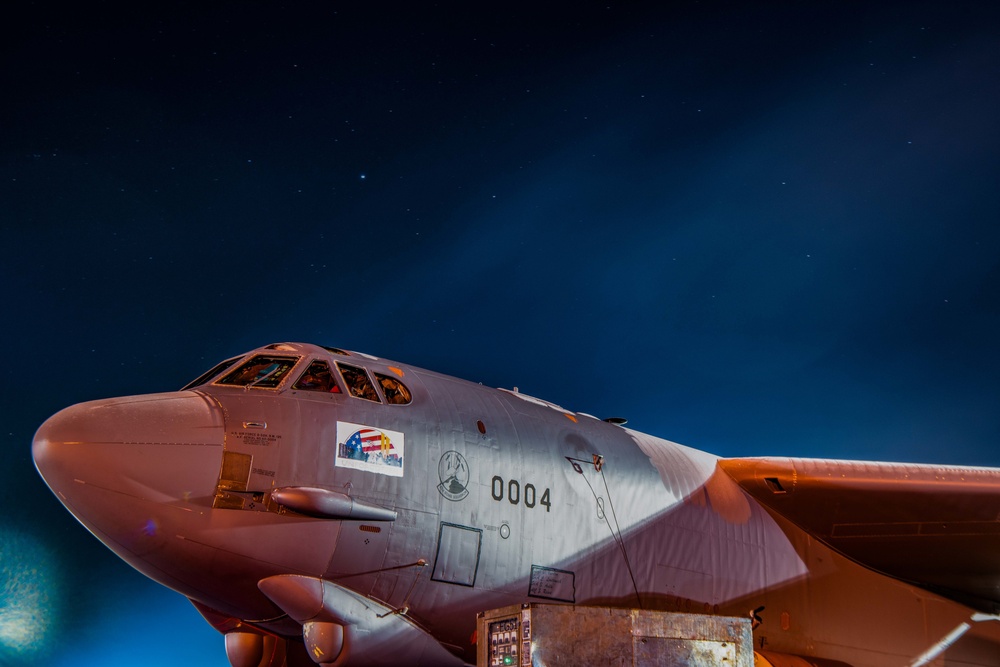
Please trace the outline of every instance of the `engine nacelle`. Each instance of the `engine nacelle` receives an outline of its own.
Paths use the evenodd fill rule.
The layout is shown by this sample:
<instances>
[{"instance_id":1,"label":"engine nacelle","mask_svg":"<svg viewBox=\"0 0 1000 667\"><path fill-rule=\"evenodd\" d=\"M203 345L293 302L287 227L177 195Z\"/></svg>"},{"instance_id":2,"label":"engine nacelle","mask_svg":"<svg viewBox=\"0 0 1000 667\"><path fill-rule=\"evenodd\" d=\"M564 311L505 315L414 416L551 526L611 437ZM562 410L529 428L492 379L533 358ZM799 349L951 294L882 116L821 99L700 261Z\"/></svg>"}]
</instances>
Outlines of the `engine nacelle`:
<instances>
[{"instance_id":1,"label":"engine nacelle","mask_svg":"<svg viewBox=\"0 0 1000 667\"><path fill-rule=\"evenodd\" d=\"M227 656L232 667L283 667L286 663L286 640L271 635L241 630L225 633L225 644Z\"/></svg>"},{"instance_id":2,"label":"engine nacelle","mask_svg":"<svg viewBox=\"0 0 1000 667\"><path fill-rule=\"evenodd\" d=\"M342 625L331 622L314 621L303 623L303 638L307 651L314 662L325 667L334 664L343 651L345 643L345 629Z\"/></svg>"}]
</instances>

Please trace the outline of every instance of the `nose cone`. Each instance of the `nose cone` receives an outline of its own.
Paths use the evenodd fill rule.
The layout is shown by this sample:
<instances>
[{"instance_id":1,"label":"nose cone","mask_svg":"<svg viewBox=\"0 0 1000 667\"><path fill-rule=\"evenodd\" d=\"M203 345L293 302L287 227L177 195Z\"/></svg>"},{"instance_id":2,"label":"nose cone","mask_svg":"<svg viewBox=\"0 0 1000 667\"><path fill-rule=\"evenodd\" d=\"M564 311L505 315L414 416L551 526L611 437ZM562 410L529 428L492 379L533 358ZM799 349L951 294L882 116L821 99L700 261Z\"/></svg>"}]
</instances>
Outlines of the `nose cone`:
<instances>
[{"instance_id":1,"label":"nose cone","mask_svg":"<svg viewBox=\"0 0 1000 667\"><path fill-rule=\"evenodd\" d=\"M121 547L134 554L153 547L163 523L183 519L183 514L210 508L222 460L224 425L222 411L208 398L195 392L176 392L87 402L67 408L48 419L36 432L32 449L35 464L43 479L68 509L99 538L124 557Z\"/></svg>"}]
</instances>

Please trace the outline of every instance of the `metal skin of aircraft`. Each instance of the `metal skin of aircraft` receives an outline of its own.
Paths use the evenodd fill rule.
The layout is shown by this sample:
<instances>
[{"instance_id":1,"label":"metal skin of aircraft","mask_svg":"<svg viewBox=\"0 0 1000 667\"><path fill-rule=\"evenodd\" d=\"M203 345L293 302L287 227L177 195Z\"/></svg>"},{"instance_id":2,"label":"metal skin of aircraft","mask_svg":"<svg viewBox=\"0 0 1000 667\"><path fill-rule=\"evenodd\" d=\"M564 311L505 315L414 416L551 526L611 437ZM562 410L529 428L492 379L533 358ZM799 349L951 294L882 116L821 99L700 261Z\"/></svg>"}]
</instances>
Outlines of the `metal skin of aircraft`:
<instances>
[{"instance_id":1,"label":"metal skin of aircraft","mask_svg":"<svg viewBox=\"0 0 1000 667\"><path fill-rule=\"evenodd\" d=\"M474 664L477 612L522 602L555 603L753 617L756 664L780 666L1000 665L1000 469L774 458L723 459L518 393L495 389L363 354L306 344L280 343L225 361L180 391L94 401L69 407L44 422L33 439L35 466L58 498L89 531L141 573L187 597L223 637L233 667ZM532 665L564 664L540 645L532 647Z\"/></svg>"}]
</instances>

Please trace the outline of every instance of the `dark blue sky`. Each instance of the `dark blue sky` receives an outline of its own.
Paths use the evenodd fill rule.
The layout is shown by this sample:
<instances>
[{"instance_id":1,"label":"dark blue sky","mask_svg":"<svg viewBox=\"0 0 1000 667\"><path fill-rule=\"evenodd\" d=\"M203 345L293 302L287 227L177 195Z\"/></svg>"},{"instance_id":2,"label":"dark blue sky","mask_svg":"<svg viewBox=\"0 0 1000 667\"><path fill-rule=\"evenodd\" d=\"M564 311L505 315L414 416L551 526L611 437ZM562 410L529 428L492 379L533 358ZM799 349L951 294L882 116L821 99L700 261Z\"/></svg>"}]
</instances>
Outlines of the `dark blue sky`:
<instances>
[{"instance_id":1,"label":"dark blue sky","mask_svg":"<svg viewBox=\"0 0 1000 667\"><path fill-rule=\"evenodd\" d=\"M156 664L131 652L160 640L165 661L224 666L222 640L181 600L134 575L73 521L38 479L30 460L30 436L45 417L76 401L178 388L224 357L277 340L302 340L355 349L530 394L599 416L626 415L634 428L727 456L784 455L1000 465L1000 194L1000 11L991 3L674 3L538 7L458 5L348 8L250 3L82 6L37 2L0 28L0 233L6 367L1 399L9 510L0 522L0 546L33 562L51 558L51 586L38 590L10 564L0 570L0 592L36 590L50 649L14 648L0 621L0 664ZM206 650L184 655L179 632ZM103 635L116 653L100 655Z\"/></svg>"}]
</instances>

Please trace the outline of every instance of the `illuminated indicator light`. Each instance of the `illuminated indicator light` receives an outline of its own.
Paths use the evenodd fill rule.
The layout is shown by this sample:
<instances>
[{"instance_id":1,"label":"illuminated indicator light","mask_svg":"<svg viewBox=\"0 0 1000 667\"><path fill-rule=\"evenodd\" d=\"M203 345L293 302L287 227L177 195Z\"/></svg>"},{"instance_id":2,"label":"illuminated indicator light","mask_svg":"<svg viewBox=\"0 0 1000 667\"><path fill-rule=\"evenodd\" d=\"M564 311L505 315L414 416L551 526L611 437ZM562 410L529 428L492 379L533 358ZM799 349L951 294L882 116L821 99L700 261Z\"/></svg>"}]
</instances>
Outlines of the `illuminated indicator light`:
<instances>
[{"instance_id":1,"label":"illuminated indicator light","mask_svg":"<svg viewBox=\"0 0 1000 667\"><path fill-rule=\"evenodd\" d=\"M565 413L564 413L566 417L574 423L578 423L578 421L576 417L572 415Z\"/></svg>"},{"instance_id":2,"label":"illuminated indicator light","mask_svg":"<svg viewBox=\"0 0 1000 667\"><path fill-rule=\"evenodd\" d=\"M401 368L391 366L390 365L389 370L401 378L404 376L404 372Z\"/></svg>"}]
</instances>

